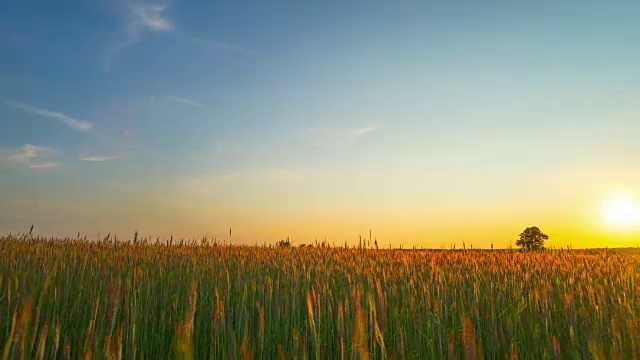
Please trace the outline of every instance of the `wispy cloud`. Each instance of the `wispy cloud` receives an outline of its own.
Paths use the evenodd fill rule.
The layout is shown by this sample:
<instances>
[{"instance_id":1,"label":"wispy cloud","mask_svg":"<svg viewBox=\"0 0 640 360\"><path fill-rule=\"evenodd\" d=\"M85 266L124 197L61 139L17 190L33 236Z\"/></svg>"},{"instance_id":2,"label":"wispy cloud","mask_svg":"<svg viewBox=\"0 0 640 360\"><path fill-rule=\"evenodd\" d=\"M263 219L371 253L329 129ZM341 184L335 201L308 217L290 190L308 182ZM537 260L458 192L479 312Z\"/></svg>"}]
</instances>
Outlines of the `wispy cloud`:
<instances>
[{"instance_id":1,"label":"wispy cloud","mask_svg":"<svg viewBox=\"0 0 640 360\"><path fill-rule=\"evenodd\" d=\"M187 105L198 108L202 108L206 107L203 104L191 99L186 98L178 96L167 96L167 100Z\"/></svg>"},{"instance_id":2,"label":"wispy cloud","mask_svg":"<svg viewBox=\"0 0 640 360\"><path fill-rule=\"evenodd\" d=\"M242 45L234 44L217 40L212 40L191 36L183 36L184 39L193 43L199 44L207 46L216 47L222 49L230 50L234 51L243 52L246 50Z\"/></svg>"},{"instance_id":3,"label":"wispy cloud","mask_svg":"<svg viewBox=\"0 0 640 360\"><path fill-rule=\"evenodd\" d=\"M354 128L348 131L347 134L348 137L353 139L361 137L366 135L376 130L381 126L379 125L370 125L364 127Z\"/></svg>"},{"instance_id":4,"label":"wispy cloud","mask_svg":"<svg viewBox=\"0 0 640 360\"><path fill-rule=\"evenodd\" d=\"M71 128L85 133L93 138L92 145L101 144L106 150L97 149L81 152L79 159L83 161L96 162L101 162L120 159L127 157L119 153L123 149L144 153L155 156L161 155L148 149L138 142L129 138L125 134L126 140L121 137L107 136L94 127L92 123L88 121L79 119L62 113L50 110L38 108L30 105L12 100L0 100L0 102L30 114L36 115L53 119ZM48 147L27 144L17 150L15 149L4 149L0 148L0 157L14 161L22 162L42 156L49 155L56 152ZM32 162L34 168L41 167L53 167L52 164ZM106 153L115 155L83 155L88 153Z\"/></svg>"},{"instance_id":5,"label":"wispy cloud","mask_svg":"<svg viewBox=\"0 0 640 360\"><path fill-rule=\"evenodd\" d=\"M47 147L29 144L24 144L20 149L16 150L10 151L9 159L16 162L28 162L38 158L51 155L55 153L55 150Z\"/></svg>"},{"instance_id":6,"label":"wispy cloud","mask_svg":"<svg viewBox=\"0 0 640 360\"><path fill-rule=\"evenodd\" d=\"M106 70L110 71L113 61L123 50L140 42L149 34L160 34L164 33L173 35L179 40L227 50L238 51L244 51L244 48L240 45L218 40L213 40L194 36L184 31L180 31L170 17L168 13L169 7L167 1L152 1L124 0L121 11L123 15L123 23L119 40L110 48L106 57L104 64Z\"/></svg>"},{"instance_id":7,"label":"wispy cloud","mask_svg":"<svg viewBox=\"0 0 640 360\"><path fill-rule=\"evenodd\" d=\"M132 2L128 4L130 14L132 17L130 25L138 28L137 30L143 29L154 32L164 32L173 30L174 26L171 20L166 17L165 12L167 8L167 4L157 3L146 3Z\"/></svg>"},{"instance_id":8,"label":"wispy cloud","mask_svg":"<svg viewBox=\"0 0 640 360\"><path fill-rule=\"evenodd\" d=\"M28 167L31 168L35 169L52 168L56 167L59 165L55 162L47 162L43 163L39 163L29 164Z\"/></svg>"},{"instance_id":9,"label":"wispy cloud","mask_svg":"<svg viewBox=\"0 0 640 360\"><path fill-rule=\"evenodd\" d=\"M82 161L97 162L103 162L108 161L117 160L118 158L114 156L87 156L83 157L81 157L78 159Z\"/></svg>"},{"instance_id":10,"label":"wispy cloud","mask_svg":"<svg viewBox=\"0 0 640 360\"><path fill-rule=\"evenodd\" d=\"M4 100L5 104L12 106L21 110L27 113L41 116L50 118L58 121L64 124L69 127L79 131L87 131L91 130L93 126L91 122L75 118L65 114L50 110L37 108L26 104L10 100Z\"/></svg>"},{"instance_id":11,"label":"wispy cloud","mask_svg":"<svg viewBox=\"0 0 640 360\"><path fill-rule=\"evenodd\" d=\"M164 33L173 31L176 27L166 14L168 7L166 3L146 3L135 1L124 1L123 14L124 23L121 38L109 51L104 64L107 71L109 72L113 61L118 54L126 48L131 46L143 40L147 33Z\"/></svg>"},{"instance_id":12,"label":"wispy cloud","mask_svg":"<svg viewBox=\"0 0 640 360\"><path fill-rule=\"evenodd\" d=\"M31 168L37 169L38 168L52 168L58 166L58 163L48 160L59 152L46 146L42 146L30 144L25 144L17 149L0 149L1 154L10 161L17 163L23 164Z\"/></svg>"}]
</instances>

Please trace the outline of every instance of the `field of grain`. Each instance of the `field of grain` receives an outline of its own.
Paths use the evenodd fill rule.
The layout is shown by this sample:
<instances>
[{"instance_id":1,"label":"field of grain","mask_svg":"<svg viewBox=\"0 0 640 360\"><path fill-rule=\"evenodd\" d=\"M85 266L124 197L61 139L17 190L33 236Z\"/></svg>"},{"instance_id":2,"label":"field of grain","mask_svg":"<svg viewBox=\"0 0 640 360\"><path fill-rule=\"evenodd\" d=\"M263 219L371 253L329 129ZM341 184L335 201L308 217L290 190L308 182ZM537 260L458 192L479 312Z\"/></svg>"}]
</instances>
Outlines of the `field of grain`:
<instances>
[{"instance_id":1,"label":"field of grain","mask_svg":"<svg viewBox=\"0 0 640 360\"><path fill-rule=\"evenodd\" d=\"M639 303L640 255L601 250L592 252L562 251L526 253L511 251L412 251L304 248L233 247L196 244L175 245L81 241L68 239L35 239L24 235L0 237L0 347L2 359L29 358L185 358L208 359L247 358L318 358L325 359L358 358L438 359L443 358L565 358L635 358L640 351Z\"/></svg>"}]
</instances>

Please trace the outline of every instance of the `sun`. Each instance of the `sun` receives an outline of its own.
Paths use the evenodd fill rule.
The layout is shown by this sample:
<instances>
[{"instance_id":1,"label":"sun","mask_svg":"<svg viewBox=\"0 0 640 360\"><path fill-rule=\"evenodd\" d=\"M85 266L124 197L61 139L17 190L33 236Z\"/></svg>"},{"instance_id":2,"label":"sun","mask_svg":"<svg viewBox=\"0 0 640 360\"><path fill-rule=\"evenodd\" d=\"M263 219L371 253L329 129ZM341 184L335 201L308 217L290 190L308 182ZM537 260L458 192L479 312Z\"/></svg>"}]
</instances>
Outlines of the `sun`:
<instances>
[{"instance_id":1,"label":"sun","mask_svg":"<svg viewBox=\"0 0 640 360\"><path fill-rule=\"evenodd\" d=\"M635 203L632 198L625 196L619 196L608 201L603 208L603 215L607 222L616 225L625 225L640 224L640 206Z\"/></svg>"}]
</instances>

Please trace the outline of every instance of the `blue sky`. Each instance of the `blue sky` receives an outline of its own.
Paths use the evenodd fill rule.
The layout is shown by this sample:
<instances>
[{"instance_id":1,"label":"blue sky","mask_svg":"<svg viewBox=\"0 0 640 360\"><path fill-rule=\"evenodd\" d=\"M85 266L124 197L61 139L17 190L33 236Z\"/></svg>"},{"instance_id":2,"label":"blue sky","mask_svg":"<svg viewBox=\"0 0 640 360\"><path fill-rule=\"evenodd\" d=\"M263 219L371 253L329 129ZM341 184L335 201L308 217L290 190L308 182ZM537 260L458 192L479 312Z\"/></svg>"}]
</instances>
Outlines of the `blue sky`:
<instances>
[{"instance_id":1,"label":"blue sky","mask_svg":"<svg viewBox=\"0 0 640 360\"><path fill-rule=\"evenodd\" d=\"M598 225L600 205L613 192L623 191L637 198L640 187L640 144L640 45L640 4L634 1L544 1L521 4L506 1L406 2L325 2L105 1L39 1L3 2L0 12L0 231L20 231L34 222L42 233L55 235L106 232L222 236L230 226L237 228L238 242L273 241L289 235L301 240L327 237L342 242L375 227L383 242L439 246L464 238L504 246L532 221L551 230L559 244L606 238L614 244L628 244L638 232L607 229Z\"/></svg>"}]
</instances>

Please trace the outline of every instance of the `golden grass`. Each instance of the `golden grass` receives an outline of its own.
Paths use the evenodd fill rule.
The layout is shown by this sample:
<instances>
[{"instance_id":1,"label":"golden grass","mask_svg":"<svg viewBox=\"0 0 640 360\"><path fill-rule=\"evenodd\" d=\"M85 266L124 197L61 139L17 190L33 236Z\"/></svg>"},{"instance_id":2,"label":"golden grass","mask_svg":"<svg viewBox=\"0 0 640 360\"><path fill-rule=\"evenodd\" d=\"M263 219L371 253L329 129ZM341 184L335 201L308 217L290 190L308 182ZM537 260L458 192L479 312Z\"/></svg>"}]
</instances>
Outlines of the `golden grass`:
<instances>
[{"instance_id":1,"label":"golden grass","mask_svg":"<svg viewBox=\"0 0 640 360\"><path fill-rule=\"evenodd\" d=\"M238 358L475 358L632 358L640 352L639 308L640 255L631 253L563 251L528 253L505 251L408 251L304 248L290 249L185 244L171 247L161 244L101 242L11 236L0 238L0 346L3 359L58 358Z\"/></svg>"}]
</instances>

